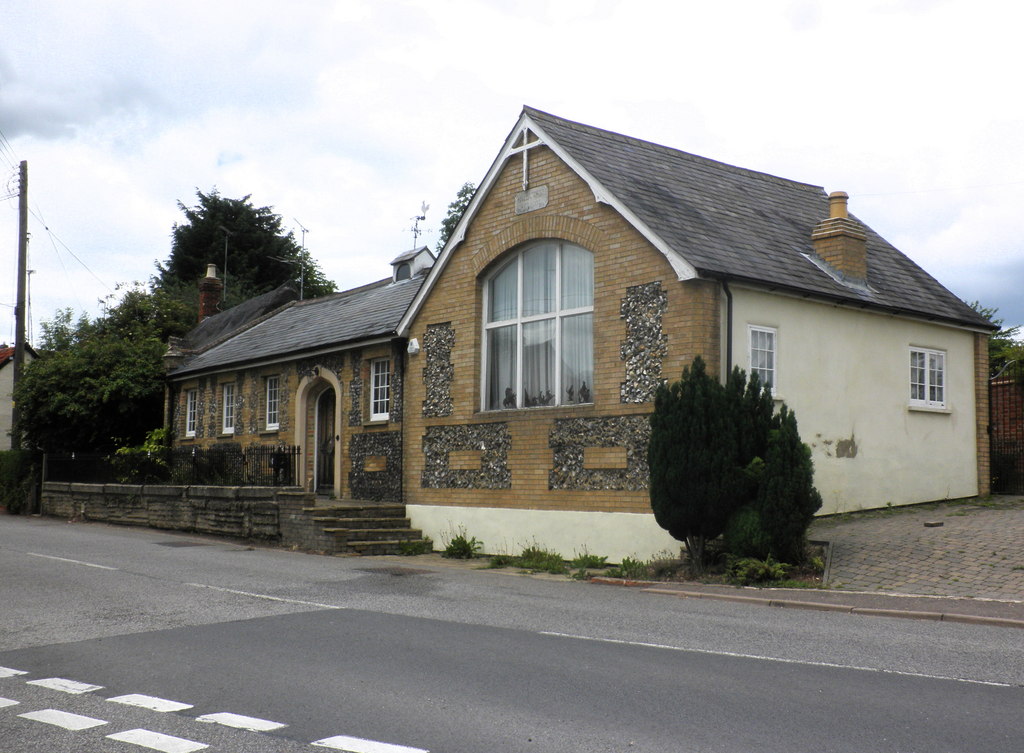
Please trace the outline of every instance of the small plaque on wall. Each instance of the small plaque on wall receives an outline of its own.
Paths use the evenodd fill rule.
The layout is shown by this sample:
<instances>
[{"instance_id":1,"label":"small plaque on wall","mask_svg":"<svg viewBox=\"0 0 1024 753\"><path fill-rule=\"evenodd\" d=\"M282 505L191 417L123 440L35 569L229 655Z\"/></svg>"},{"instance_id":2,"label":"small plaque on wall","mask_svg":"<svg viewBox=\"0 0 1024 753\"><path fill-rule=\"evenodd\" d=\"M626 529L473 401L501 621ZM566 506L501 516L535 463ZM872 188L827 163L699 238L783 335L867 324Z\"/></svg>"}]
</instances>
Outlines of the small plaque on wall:
<instances>
[{"instance_id":1,"label":"small plaque on wall","mask_svg":"<svg viewBox=\"0 0 1024 753\"><path fill-rule=\"evenodd\" d=\"M548 205L548 186L544 185L517 193L515 199L515 214L521 214L544 208Z\"/></svg>"}]
</instances>

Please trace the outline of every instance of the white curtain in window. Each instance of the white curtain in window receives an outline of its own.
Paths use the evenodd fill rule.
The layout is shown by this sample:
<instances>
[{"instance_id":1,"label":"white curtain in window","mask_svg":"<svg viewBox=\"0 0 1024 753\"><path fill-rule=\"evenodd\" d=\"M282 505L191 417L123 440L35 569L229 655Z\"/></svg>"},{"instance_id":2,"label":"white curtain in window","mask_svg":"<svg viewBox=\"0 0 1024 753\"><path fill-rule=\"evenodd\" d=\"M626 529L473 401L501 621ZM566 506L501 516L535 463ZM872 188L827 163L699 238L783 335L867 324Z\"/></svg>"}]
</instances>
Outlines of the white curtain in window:
<instances>
[{"instance_id":1,"label":"white curtain in window","mask_svg":"<svg viewBox=\"0 0 1024 753\"><path fill-rule=\"evenodd\" d=\"M557 396L555 392L555 319L540 320L523 324L523 407L529 407L556 404Z\"/></svg>"},{"instance_id":2,"label":"white curtain in window","mask_svg":"<svg viewBox=\"0 0 1024 753\"><path fill-rule=\"evenodd\" d=\"M530 316L552 312L555 307L555 292L557 249L553 244L544 244L528 251L522 256L523 270L523 316Z\"/></svg>"},{"instance_id":3,"label":"white curtain in window","mask_svg":"<svg viewBox=\"0 0 1024 753\"><path fill-rule=\"evenodd\" d=\"M517 292L518 260L514 260L490 281L489 300L489 322L504 321L516 317L517 313Z\"/></svg>"},{"instance_id":4,"label":"white curtain in window","mask_svg":"<svg viewBox=\"0 0 1024 753\"><path fill-rule=\"evenodd\" d=\"M588 313L564 318L562 322L562 400L563 404L592 402L593 378L593 337L592 314Z\"/></svg>"},{"instance_id":5,"label":"white curtain in window","mask_svg":"<svg viewBox=\"0 0 1024 753\"><path fill-rule=\"evenodd\" d=\"M492 329L488 331L488 357L489 363L487 408L492 410L516 407L516 325Z\"/></svg>"},{"instance_id":6,"label":"white curtain in window","mask_svg":"<svg viewBox=\"0 0 1024 753\"><path fill-rule=\"evenodd\" d=\"M593 256L590 252L575 246L565 246L562 253L561 294L561 309L574 309L593 305Z\"/></svg>"}]
</instances>

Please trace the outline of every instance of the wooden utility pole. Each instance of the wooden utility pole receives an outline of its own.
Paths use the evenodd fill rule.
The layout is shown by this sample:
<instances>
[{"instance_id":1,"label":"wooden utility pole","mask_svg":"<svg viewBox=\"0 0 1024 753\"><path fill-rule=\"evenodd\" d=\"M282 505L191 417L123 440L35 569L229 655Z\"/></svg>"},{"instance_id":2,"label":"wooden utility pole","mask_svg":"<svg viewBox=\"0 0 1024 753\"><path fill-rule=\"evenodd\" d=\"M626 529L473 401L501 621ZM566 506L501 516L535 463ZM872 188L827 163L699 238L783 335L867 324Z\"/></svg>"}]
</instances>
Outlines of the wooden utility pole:
<instances>
[{"instance_id":1,"label":"wooden utility pole","mask_svg":"<svg viewBox=\"0 0 1024 753\"><path fill-rule=\"evenodd\" d=\"M27 161L21 161L19 180L19 226L17 286L15 314L16 323L15 336L15 349L13 365L13 386L17 386L25 360L26 338L27 294L28 207L28 174ZM18 450L21 446L22 433L19 425L20 413L16 401L12 407L12 420L11 447Z\"/></svg>"}]
</instances>

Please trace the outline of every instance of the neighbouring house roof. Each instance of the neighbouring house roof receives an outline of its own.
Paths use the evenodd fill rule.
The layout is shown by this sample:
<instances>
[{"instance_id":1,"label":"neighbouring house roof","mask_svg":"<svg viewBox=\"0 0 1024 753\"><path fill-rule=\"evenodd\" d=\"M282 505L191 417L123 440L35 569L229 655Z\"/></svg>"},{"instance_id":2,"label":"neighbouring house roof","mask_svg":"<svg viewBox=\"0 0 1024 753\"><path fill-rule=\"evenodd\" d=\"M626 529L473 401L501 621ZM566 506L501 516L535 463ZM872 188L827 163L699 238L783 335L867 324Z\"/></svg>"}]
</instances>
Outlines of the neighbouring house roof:
<instances>
[{"instance_id":1,"label":"neighbouring house roof","mask_svg":"<svg viewBox=\"0 0 1024 753\"><path fill-rule=\"evenodd\" d=\"M0 348L0 368L3 368L8 363L13 361L15 353L15 346L4 346ZM27 357L36 358L37 355L34 349L30 346L26 344L25 351Z\"/></svg>"},{"instance_id":2,"label":"neighbouring house roof","mask_svg":"<svg viewBox=\"0 0 1024 753\"><path fill-rule=\"evenodd\" d=\"M418 276L398 282L386 279L354 289L309 300L290 302L271 314L248 324L204 350L186 357L181 365L170 372L170 379L176 379L207 371L237 368L250 363L291 357L357 342L394 335L399 321L424 280L424 276ZM205 321L212 321L231 312L230 310Z\"/></svg>"},{"instance_id":3,"label":"neighbouring house roof","mask_svg":"<svg viewBox=\"0 0 1024 753\"><path fill-rule=\"evenodd\" d=\"M823 188L741 168L649 142L570 121L527 106L436 263L425 287L401 324L404 331L457 246L490 187L525 133L547 146L587 182L597 199L615 208L667 257L680 279L705 278L724 280L970 327L991 329L991 324L861 221L867 236L868 277L866 286L844 285L815 263L811 235L816 224L829 217L829 199Z\"/></svg>"}]
</instances>

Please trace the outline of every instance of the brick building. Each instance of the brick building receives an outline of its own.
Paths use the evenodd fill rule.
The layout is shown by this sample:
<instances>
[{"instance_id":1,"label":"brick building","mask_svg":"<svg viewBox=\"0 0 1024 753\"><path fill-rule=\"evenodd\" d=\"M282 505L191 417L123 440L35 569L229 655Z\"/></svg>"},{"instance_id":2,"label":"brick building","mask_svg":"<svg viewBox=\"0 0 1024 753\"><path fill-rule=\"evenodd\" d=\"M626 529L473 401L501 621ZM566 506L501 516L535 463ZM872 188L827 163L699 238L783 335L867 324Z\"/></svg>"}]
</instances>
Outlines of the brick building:
<instances>
[{"instance_id":1,"label":"brick building","mask_svg":"<svg viewBox=\"0 0 1024 753\"><path fill-rule=\"evenodd\" d=\"M307 486L317 486L318 396L334 395L337 432L334 490L341 496L400 495L414 524L436 539L464 528L490 551L515 550L534 541L569 555L584 549L611 557L646 556L678 546L652 519L647 493L646 443L654 390L699 355L723 376L735 365L757 373L796 411L803 439L811 445L826 512L973 495L987 491L987 333L991 325L847 211L847 195L724 164L525 108L436 263L403 281L397 269L391 280L315 302L296 303L170 372L179 442L224 441L224 436L188 436L187 426L217 426L210 410L230 382L251 439L303 445ZM377 426L372 405L377 359L388 360L392 413ZM355 328L346 341L326 331L325 319L341 317ZM279 422L269 430L265 402L275 378ZM376 298L390 301L388 321L367 318ZM277 349L256 363L255 342Z\"/></svg>"}]
</instances>

